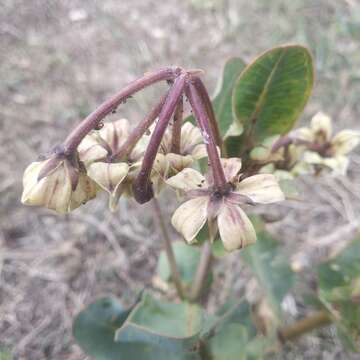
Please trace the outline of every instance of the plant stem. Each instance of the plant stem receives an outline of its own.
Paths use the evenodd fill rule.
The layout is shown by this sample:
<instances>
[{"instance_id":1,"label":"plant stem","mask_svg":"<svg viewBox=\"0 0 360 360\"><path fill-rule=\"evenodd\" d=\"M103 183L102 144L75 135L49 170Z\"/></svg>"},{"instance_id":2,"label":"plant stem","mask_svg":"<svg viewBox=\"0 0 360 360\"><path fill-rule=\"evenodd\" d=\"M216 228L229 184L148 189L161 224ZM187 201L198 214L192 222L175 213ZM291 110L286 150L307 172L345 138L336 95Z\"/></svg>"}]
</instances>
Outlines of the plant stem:
<instances>
[{"instance_id":1,"label":"plant stem","mask_svg":"<svg viewBox=\"0 0 360 360\"><path fill-rule=\"evenodd\" d=\"M120 149L114 154L112 156L113 159L120 159L124 156L130 154L136 144L152 124L156 119L159 115L167 97L168 93L166 93L155 106L151 111L132 131L124 143L122 144Z\"/></svg>"},{"instance_id":2,"label":"plant stem","mask_svg":"<svg viewBox=\"0 0 360 360\"><path fill-rule=\"evenodd\" d=\"M226 185L226 180L218 152L215 140L210 126L210 122L207 111L202 98L192 80L187 86L185 90L190 103L193 110L203 137L207 150L215 185L216 187L220 189Z\"/></svg>"},{"instance_id":3,"label":"plant stem","mask_svg":"<svg viewBox=\"0 0 360 360\"><path fill-rule=\"evenodd\" d=\"M157 224L161 231L164 242L166 255L167 257L171 272L173 281L179 297L184 300L185 295L181 280L181 277L177 267L176 261L171 242L161 211L158 201L157 201L155 197L152 201L154 212L154 218Z\"/></svg>"},{"instance_id":4,"label":"plant stem","mask_svg":"<svg viewBox=\"0 0 360 360\"><path fill-rule=\"evenodd\" d=\"M156 157L161 141L169 122L182 95L185 85L187 74L184 73L176 78L170 90L164 105L159 115L159 118L144 155L140 171L133 184L134 196L137 202L141 204L147 202L153 198L153 189L150 181L150 177L154 161Z\"/></svg>"},{"instance_id":5,"label":"plant stem","mask_svg":"<svg viewBox=\"0 0 360 360\"><path fill-rule=\"evenodd\" d=\"M208 117L211 130L215 140L216 145L220 147L221 149L222 141L222 140L220 132L213 107L212 103L207 90L203 82L200 78L196 77L194 79L194 84L197 89L200 96L201 96L202 100L207 112Z\"/></svg>"},{"instance_id":6,"label":"plant stem","mask_svg":"<svg viewBox=\"0 0 360 360\"><path fill-rule=\"evenodd\" d=\"M284 342L292 340L314 329L331 324L332 320L328 313L324 309L313 314L298 321L291 325L284 327L278 331L278 335L281 342L285 343Z\"/></svg>"},{"instance_id":7,"label":"plant stem","mask_svg":"<svg viewBox=\"0 0 360 360\"><path fill-rule=\"evenodd\" d=\"M77 147L85 136L99 124L104 117L114 110L129 97L135 93L150 85L163 80L170 80L177 76L178 69L169 68L165 68L153 72L147 73L142 77L132 82L119 92L99 106L95 111L90 114L69 134L64 143L64 150L65 154L71 154Z\"/></svg>"},{"instance_id":8,"label":"plant stem","mask_svg":"<svg viewBox=\"0 0 360 360\"><path fill-rule=\"evenodd\" d=\"M208 271L211 265L212 259L212 250L210 241L206 241L203 245L200 259L199 263L190 292L189 296L189 300L193 302L198 301L202 294L203 289L206 282L206 278L208 274Z\"/></svg>"},{"instance_id":9,"label":"plant stem","mask_svg":"<svg viewBox=\"0 0 360 360\"><path fill-rule=\"evenodd\" d=\"M180 154L181 148L181 132L183 116L183 99L181 98L177 106L174 114L173 123L172 133L171 146L170 152L176 154Z\"/></svg>"}]
</instances>

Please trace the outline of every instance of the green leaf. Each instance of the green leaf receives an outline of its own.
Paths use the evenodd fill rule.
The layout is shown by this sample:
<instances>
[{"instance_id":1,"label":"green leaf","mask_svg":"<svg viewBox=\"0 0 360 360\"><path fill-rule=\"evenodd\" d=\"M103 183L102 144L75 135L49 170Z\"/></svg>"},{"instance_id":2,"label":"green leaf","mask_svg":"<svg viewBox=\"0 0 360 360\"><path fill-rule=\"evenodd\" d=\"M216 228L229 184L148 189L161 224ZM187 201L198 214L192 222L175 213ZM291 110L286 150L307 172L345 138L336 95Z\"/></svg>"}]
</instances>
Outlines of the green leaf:
<instances>
[{"instance_id":1,"label":"green leaf","mask_svg":"<svg viewBox=\"0 0 360 360\"><path fill-rule=\"evenodd\" d=\"M253 245L245 249L241 253L242 257L251 268L258 280L261 286L266 292L269 303L279 318L281 315L281 303L285 296L294 284L295 279L295 275L290 266L287 257L279 251L280 244L264 231L257 233L257 242Z\"/></svg>"},{"instance_id":2,"label":"green leaf","mask_svg":"<svg viewBox=\"0 0 360 360\"><path fill-rule=\"evenodd\" d=\"M272 135L285 134L291 130L306 104L312 90L314 74L312 58L308 50L301 46L290 45L277 47L268 51L261 55L245 68L236 82L232 100L234 113L237 119L244 127L243 137L247 138L247 145L252 147L258 144L264 139Z\"/></svg>"},{"instance_id":3,"label":"green leaf","mask_svg":"<svg viewBox=\"0 0 360 360\"><path fill-rule=\"evenodd\" d=\"M217 87L213 101L212 101L216 118L218 122L221 135L225 137L230 127L236 119L233 115L232 104L232 94L236 80L246 65L242 59L234 57L229 59L226 63L224 67L222 76L219 81ZM239 127L237 135L239 135L241 131L242 126L239 122L237 127Z\"/></svg>"},{"instance_id":4,"label":"green leaf","mask_svg":"<svg viewBox=\"0 0 360 360\"><path fill-rule=\"evenodd\" d=\"M144 294L142 301L136 306L127 320L116 332L115 337L115 341L121 344L134 343L140 343L145 345L148 350L153 349L157 349L158 353L158 359L161 356L171 356L172 359L200 359L196 351L196 347L203 320L203 314L201 309L198 305L186 303L175 304L154 299L149 294Z\"/></svg>"},{"instance_id":5,"label":"green leaf","mask_svg":"<svg viewBox=\"0 0 360 360\"><path fill-rule=\"evenodd\" d=\"M130 313L131 309L124 309L120 303L114 297L106 297L98 300L88 306L85 310L81 311L74 321L73 330L73 334L77 342L86 353L98 360L115 360L130 359L136 349L130 347L126 347L121 344L115 344L114 339L115 331L122 325Z\"/></svg>"},{"instance_id":6,"label":"green leaf","mask_svg":"<svg viewBox=\"0 0 360 360\"><path fill-rule=\"evenodd\" d=\"M178 241L173 243L173 248L174 254L179 272L182 280L185 285L189 285L192 283L200 258L200 250L198 247L185 244L183 241ZM158 262L157 271L161 279L168 282L171 280L171 272L167 257L165 251L161 251Z\"/></svg>"},{"instance_id":7,"label":"green leaf","mask_svg":"<svg viewBox=\"0 0 360 360\"><path fill-rule=\"evenodd\" d=\"M350 349L354 351L360 351L360 252L360 237L354 241L333 259L320 265L318 269L319 283L319 298L333 316L338 328L339 336Z\"/></svg>"},{"instance_id":8,"label":"green leaf","mask_svg":"<svg viewBox=\"0 0 360 360\"><path fill-rule=\"evenodd\" d=\"M246 360L246 354L245 350L248 343L248 336L247 329L243 326L239 324L232 323L226 324L219 330L217 334L208 340L207 345L207 352L211 354L211 360Z\"/></svg>"},{"instance_id":9,"label":"green leaf","mask_svg":"<svg viewBox=\"0 0 360 360\"><path fill-rule=\"evenodd\" d=\"M144 294L140 302L136 306L125 310L116 299L110 297L101 299L90 305L78 315L74 322L73 333L76 340L86 353L98 360L126 360L130 359L145 360L166 360L170 359L181 360L200 360L195 348L202 321L202 313L199 307L185 303L177 304L163 303L150 297L150 295Z\"/></svg>"}]
</instances>

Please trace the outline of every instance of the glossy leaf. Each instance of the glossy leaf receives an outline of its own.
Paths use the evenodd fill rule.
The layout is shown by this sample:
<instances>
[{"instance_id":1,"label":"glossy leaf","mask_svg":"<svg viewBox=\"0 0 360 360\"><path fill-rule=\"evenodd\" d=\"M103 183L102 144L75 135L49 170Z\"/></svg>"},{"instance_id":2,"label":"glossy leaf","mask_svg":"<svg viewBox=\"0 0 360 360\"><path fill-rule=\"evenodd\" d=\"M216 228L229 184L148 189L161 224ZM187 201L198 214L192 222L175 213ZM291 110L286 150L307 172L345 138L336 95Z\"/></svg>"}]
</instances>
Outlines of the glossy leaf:
<instances>
[{"instance_id":1,"label":"glossy leaf","mask_svg":"<svg viewBox=\"0 0 360 360\"><path fill-rule=\"evenodd\" d=\"M295 275L291 269L287 257L279 251L280 244L264 231L262 231L257 233L257 242L253 245L245 249L241 253L242 257L251 268L258 280L261 286L266 292L269 303L279 318L281 311L281 303L285 296L292 287L295 280Z\"/></svg>"},{"instance_id":2,"label":"glossy leaf","mask_svg":"<svg viewBox=\"0 0 360 360\"><path fill-rule=\"evenodd\" d=\"M354 241L333 259L320 265L318 269L319 283L319 298L332 315L337 325L340 337L348 347L352 350L360 351L360 256L360 238Z\"/></svg>"},{"instance_id":3,"label":"glossy leaf","mask_svg":"<svg viewBox=\"0 0 360 360\"><path fill-rule=\"evenodd\" d=\"M270 50L261 55L245 68L238 79L233 94L233 108L236 118L244 127L244 134L249 146L254 146L270 135L285 134L291 130L302 111L310 95L313 85L313 67L311 55L305 47L295 46L281 46Z\"/></svg>"},{"instance_id":4,"label":"glossy leaf","mask_svg":"<svg viewBox=\"0 0 360 360\"><path fill-rule=\"evenodd\" d=\"M242 59L238 58L230 58L226 63L224 67L222 76L218 83L216 92L212 102L213 102L214 111L219 125L220 132L223 138L228 132L230 127L236 119L233 115L232 102L232 94L234 87L236 81L242 71L246 65ZM238 128L237 135L239 135L242 127L241 122L232 126Z\"/></svg>"}]
</instances>

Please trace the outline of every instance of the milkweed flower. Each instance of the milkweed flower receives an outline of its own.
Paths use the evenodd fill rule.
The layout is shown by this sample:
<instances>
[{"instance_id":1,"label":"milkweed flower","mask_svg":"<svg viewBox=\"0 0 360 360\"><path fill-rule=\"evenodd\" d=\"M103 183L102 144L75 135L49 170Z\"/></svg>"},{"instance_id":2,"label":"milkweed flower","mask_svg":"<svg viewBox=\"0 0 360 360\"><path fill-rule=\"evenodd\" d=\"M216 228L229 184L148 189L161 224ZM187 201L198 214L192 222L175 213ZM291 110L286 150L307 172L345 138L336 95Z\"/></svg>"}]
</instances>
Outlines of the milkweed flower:
<instances>
[{"instance_id":1,"label":"milkweed flower","mask_svg":"<svg viewBox=\"0 0 360 360\"><path fill-rule=\"evenodd\" d=\"M191 166L194 162L203 158L207 157L206 145L202 143L202 136L199 128L189 122L185 122L182 126L181 129L179 153L172 153L172 127L169 127L166 131L161 142L153 167L151 179L154 187L157 193L164 187L166 179L171 177L186 168Z\"/></svg>"},{"instance_id":2,"label":"milkweed flower","mask_svg":"<svg viewBox=\"0 0 360 360\"><path fill-rule=\"evenodd\" d=\"M23 181L23 191L21 200L25 205L43 206L61 213L66 213L72 211L96 196L96 184L88 177L84 171L73 165L71 161L67 159L62 159L58 157L53 157L44 161L34 162L29 165L24 172Z\"/></svg>"},{"instance_id":3,"label":"milkweed flower","mask_svg":"<svg viewBox=\"0 0 360 360\"><path fill-rule=\"evenodd\" d=\"M221 189L216 188L210 180L211 176L204 177L200 172L188 167L166 181L169 185L184 192L190 199L183 203L175 212L172 217L172 224L178 232L180 232L188 243L192 243L203 226L208 221L210 225L216 225L225 249L230 252L256 242L256 232L250 220L242 208L244 205L267 204L284 200L284 196L273 174L258 174L239 181L239 173L241 169L241 159L236 158L220 159L227 182L225 187Z\"/></svg>"},{"instance_id":4,"label":"milkweed flower","mask_svg":"<svg viewBox=\"0 0 360 360\"><path fill-rule=\"evenodd\" d=\"M293 132L293 136L297 141L306 145L308 150L305 151L303 158L304 163L311 165L329 169L335 174L345 174L347 170L349 162L347 155L351 151L360 143L360 132L352 130L343 130L333 136L332 124L329 116L319 111L311 120L311 124L309 128L303 127Z\"/></svg>"},{"instance_id":5,"label":"milkweed flower","mask_svg":"<svg viewBox=\"0 0 360 360\"><path fill-rule=\"evenodd\" d=\"M114 122L105 124L101 130L94 131L83 139L78 148L80 160L84 163L87 169L88 176L97 183L99 187L106 191L109 195L109 209L114 212L122 194L131 194L131 184L136 175L141 163L141 159L146 145L140 140L130 152L125 156L116 157L129 135L129 123L127 119L121 119Z\"/></svg>"}]
</instances>

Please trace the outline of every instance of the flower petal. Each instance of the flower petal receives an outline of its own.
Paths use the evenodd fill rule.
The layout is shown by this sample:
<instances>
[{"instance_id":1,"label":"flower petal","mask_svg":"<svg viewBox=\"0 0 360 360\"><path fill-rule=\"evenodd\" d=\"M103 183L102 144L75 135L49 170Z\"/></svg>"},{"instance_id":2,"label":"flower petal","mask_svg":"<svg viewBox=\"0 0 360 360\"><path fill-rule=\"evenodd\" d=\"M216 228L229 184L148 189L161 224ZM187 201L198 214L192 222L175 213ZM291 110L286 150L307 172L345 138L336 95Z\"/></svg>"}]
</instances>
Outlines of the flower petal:
<instances>
[{"instance_id":1,"label":"flower petal","mask_svg":"<svg viewBox=\"0 0 360 360\"><path fill-rule=\"evenodd\" d=\"M197 144L193 149L190 155L192 156L194 160L198 160L207 157L207 153L206 146L205 144Z\"/></svg>"},{"instance_id":2,"label":"flower petal","mask_svg":"<svg viewBox=\"0 0 360 360\"><path fill-rule=\"evenodd\" d=\"M28 166L28 167L25 171L23 181L24 189L21 201L27 205L43 206L61 213L65 213L69 211L69 205L72 191L70 178L67 170L63 162L47 176L38 181L38 176L45 163L46 162L34 162Z\"/></svg>"},{"instance_id":3,"label":"flower petal","mask_svg":"<svg viewBox=\"0 0 360 360\"><path fill-rule=\"evenodd\" d=\"M106 157L108 152L101 144L101 140L98 133L93 132L85 137L81 142L78 148L79 157L82 162L87 166L93 162L98 161Z\"/></svg>"},{"instance_id":4,"label":"flower petal","mask_svg":"<svg viewBox=\"0 0 360 360\"><path fill-rule=\"evenodd\" d=\"M266 204L284 200L285 198L283 193L274 175L270 174L259 174L243 179L236 187L235 192L246 196L251 199L255 203Z\"/></svg>"},{"instance_id":5,"label":"flower petal","mask_svg":"<svg viewBox=\"0 0 360 360\"><path fill-rule=\"evenodd\" d=\"M181 131L181 137L180 150L181 154L187 155L191 153L196 145L202 143L202 136L200 131L198 127L195 126L189 122L185 122L182 126Z\"/></svg>"},{"instance_id":6,"label":"flower petal","mask_svg":"<svg viewBox=\"0 0 360 360\"><path fill-rule=\"evenodd\" d=\"M177 173L188 167L193 163L194 159L189 155L185 155L185 156L177 154L171 153L169 153L165 155L166 159L169 163L170 168Z\"/></svg>"},{"instance_id":7,"label":"flower petal","mask_svg":"<svg viewBox=\"0 0 360 360\"><path fill-rule=\"evenodd\" d=\"M315 114L311 120L311 128L314 134L323 133L325 138L324 140L326 141L330 140L332 133L332 129L331 118L327 115L322 112L317 112L319 113Z\"/></svg>"},{"instance_id":8,"label":"flower petal","mask_svg":"<svg viewBox=\"0 0 360 360\"><path fill-rule=\"evenodd\" d=\"M129 166L125 163L111 163L97 162L92 164L91 164L88 170L88 176L97 183L97 184L111 195L116 193L117 187L120 185L127 175L129 171Z\"/></svg>"},{"instance_id":9,"label":"flower petal","mask_svg":"<svg viewBox=\"0 0 360 360\"><path fill-rule=\"evenodd\" d=\"M166 180L167 184L173 187L181 190L186 191L197 189L206 188L207 184L205 179L203 175L197 171L191 168L186 168L180 172L176 175Z\"/></svg>"},{"instance_id":10,"label":"flower petal","mask_svg":"<svg viewBox=\"0 0 360 360\"><path fill-rule=\"evenodd\" d=\"M243 210L238 206L225 203L220 212L217 220L219 231L220 237L224 245L224 247L228 252L238 249L243 248L248 245L252 244L256 242L256 233L254 228L251 222Z\"/></svg>"},{"instance_id":11,"label":"flower petal","mask_svg":"<svg viewBox=\"0 0 360 360\"><path fill-rule=\"evenodd\" d=\"M109 145L113 152L116 152L124 141L125 141L129 134L129 123L127 119L119 119L119 120L105 124L99 132L102 139Z\"/></svg>"},{"instance_id":12,"label":"flower petal","mask_svg":"<svg viewBox=\"0 0 360 360\"><path fill-rule=\"evenodd\" d=\"M222 166L223 166L225 177L227 181L233 181L234 179L238 174L240 172L242 163L240 158L222 158L221 161Z\"/></svg>"},{"instance_id":13,"label":"flower petal","mask_svg":"<svg viewBox=\"0 0 360 360\"><path fill-rule=\"evenodd\" d=\"M203 196L189 200L184 203L177 209L173 215L171 220L172 224L177 231L181 233L187 242L190 243L193 241L200 230L204 225L207 219L207 209L209 197Z\"/></svg>"},{"instance_id":14,"label":"flower petal","mask_svg":"<svg viewBox=\"0 0 360 360\"><path fill-rule=\"evenodd\" d=\"M71 196L69 207L70 210L73 210L84 204L88 201L94 198L95 198L97 191L96 185L86 174L80 173L79 176L78 183L76 188L73 192Z\"/></svg>"},{"instance_id":15,"label":"flower petal","mask_svg":"<svg viewBox=\"0 0 360 360\"><path fill-rule=\"evenodd\" d=\"M357 146L359 145L360 141L360 132L352 130L342 130L336 135L334 137L331 142L332 143L332 147L335 155L345 155L347 154Z\"/></svg>"}]
</instances>

